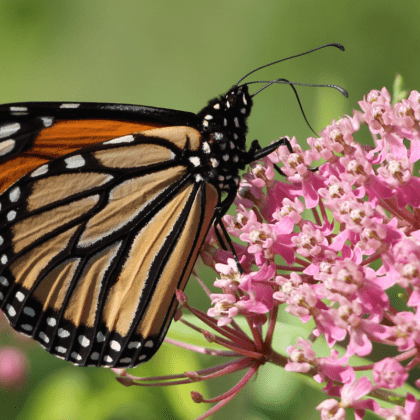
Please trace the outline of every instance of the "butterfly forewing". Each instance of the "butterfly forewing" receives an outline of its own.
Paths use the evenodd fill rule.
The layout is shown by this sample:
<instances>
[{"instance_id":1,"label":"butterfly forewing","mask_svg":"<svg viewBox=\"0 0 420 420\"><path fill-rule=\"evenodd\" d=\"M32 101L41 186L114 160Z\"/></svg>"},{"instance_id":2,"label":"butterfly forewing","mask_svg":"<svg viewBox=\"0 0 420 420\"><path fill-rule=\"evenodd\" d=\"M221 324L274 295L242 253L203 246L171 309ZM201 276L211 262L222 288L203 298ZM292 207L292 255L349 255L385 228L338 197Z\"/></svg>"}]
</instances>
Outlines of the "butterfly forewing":
<instances>
[{"instance_id":1,"label":"butterfly forewing","mask_svg":"<svg viewBox=\"0 0 420 420\"><path fill-rule=\"evenodd\" d=\"M0 162L1 166L0 187L0 192L2 192L27 173L49 161L87 146L139 132L143 132L160 127L187 126L195 126L196 115L191 113L158 108L122 104L74 103L34 103L0 104Z\"/></svg>"},{"instance_id":2,"label":"butterfly forewing","mask_svg":"<svg viewBox=\"0 0 420 420\"><path fill-rule=\"evenodd\" d=\"M35 148L45 159L33 170L15 182L0 197L2 222L0 232L0 295L2 308L14 328L35 338L50 352L80 365L133 366L151 357L160 345L175 309L174 290L184 287L213 217L219 198L218 190L206 182L197 182L190 172L190 163L182 157L185 149L196 150L200 145L200 132L188 127L168 127L149 130L138 134L127 134L66 154L66 141L52 152L51 147L41 147L46 132L24 158L28 159ZM71 139L71 131L68 126L63 133Z\"/></svg>"}]
</instances>

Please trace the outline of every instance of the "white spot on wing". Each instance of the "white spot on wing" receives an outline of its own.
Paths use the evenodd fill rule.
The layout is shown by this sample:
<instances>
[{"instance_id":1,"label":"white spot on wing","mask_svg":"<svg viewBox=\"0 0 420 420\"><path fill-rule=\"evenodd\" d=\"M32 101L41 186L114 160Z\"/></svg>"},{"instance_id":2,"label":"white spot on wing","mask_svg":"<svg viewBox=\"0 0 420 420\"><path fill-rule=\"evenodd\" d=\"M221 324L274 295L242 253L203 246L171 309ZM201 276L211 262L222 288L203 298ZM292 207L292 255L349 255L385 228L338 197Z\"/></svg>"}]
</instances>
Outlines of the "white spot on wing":
<instances>
[{"instance_id":1,"label":"white spot on wing","mask_svg":"<svg viewBox=\"0 0 420 420\"><path fill-rule=\"evenodd\" d=\"M3 300L4 298L4 296L2 292L0 292L0 300Z\"/></svg>"},{"instance_id":2,"label":"white spot on wing","mask_svg":"<svg viewBox=\"0 0 420 420\"><path fill-rule=\"evenodd\" d=\"M132 341L134 342L130 342L127 347L129 349L134 348L136 349L140 347L141 343L140 342L136 342Z\"/></svg>"},{"instance_id":3,"label":"white spot on wing","mask_svg":"<svg viewBox=\"0 0 420 420\"><path fill-rule=\"evenodd\" d=\"M111 363L113 360L111 356L107 355L105 355L103 359L106 363Z\"/></svg>"},{"instance_id":4,"label":"white spot on wing","mask_svg":"<svg viewBox=\"0 0 420 420\"><path fill-rule=\"evenodd\" d=\"M82 356L79 354L75 352L72 352L71 355L71 357L78 361L82 359Z\"/></svg>"},{"instance_id":5,"label":"white spot on wing","mask_svg":"<svg viewBox=\"0 0 420 420\"><path fill-rule=\"evenodd\" d=\"M55 326L57 322L55 318L49 317L46 321L49 326L53 327Z\"/></svg>"},{"instance_id":6,"label":"white spot on wing","mask_svg":"<svg viewBox=\"0 0 420 420\"><path fill-rule=\"evenodd\" d=\"M21 127L19 123L12 123L1 126L0 127L0 138L3 138L8 137L11 135L12 135L18 131Z\"/></svg>"},{"instance_id":7,"label":"white spot on wing","mask_svg":"<svg viewBox=\"0 0 420 420\"><path fill-rule=\"evenodd\" d=\"M200 182L204 181L203 177L199 174L198 173L195 177L196 182Z\"/></svg>"},{"instance_id":8,"label":"white spot on wing","mask_svg":"<svg viewBox=\"0 0 420 420\"><path fill-rule=\"evenodd\" d=\"M64 354L62 353L66 353L67 349L61 346L57 346L56 348L55 346L55 350L58 352Z\"/></svg>"},{"instance_id":9,"label":"white spot on wing","mask_svg":"<svg viewBox=\"0 0 420 420\"><path fill-rule=\"evenodd\" d=\"M45 343L49 343L49 339L47 335L43 332L41 332L40 331L39 336Z\"/></svg>"},{"instance_id":10,"label":"white spot on wing","mask_svg":"<svg viewBox=\"0 0 420 420\"><path fill-rule=\"evenodd\" d=\"M85 336L84 335L80 335L78 338L78 340L82 347L88 347L90 343L90 340Z\"/></svg>"},{"instance_id":11,"label":"white spot on wing","mask_svg":"<svg viewBox=\"0 0 420 420\"><path fill-rule=\"evenodd\" d=\"M102 342L105 341L105 336L101 333L103 332L98 332L97 336L97 340L98 342Z\"/></svg>"},{"instance_id":12,"label":"white spot on wing","mask_svg":"<svg viewBox=\"0 0 420 420\"><path fill-rule=\"evenodd\" d=\"M45 128L52 126L54 120L53 117L41 117L41 119L43 123L44 127L47 127Z\"/></svg>"},{"instance_id":13,"label":"white spot on wing","mask_svg":"<svg viewBox=\"0 0 420 420\"><path fill-rule=\"evenodd\" d=\"M81 105L78 103L64 103L60 105L60 108L64 109L68 108L66 109L74 109L79 107Z\"/></svg>"},{"instance_id":14,"label":"white spot on wing","mask_svg":"<svg viewBox=\"0 0 420 420\"><path fill-rule=\"evenodd\" d=\"M213 108L216 109L220 109L220 104L219 103L215 103L217 104L213 105Z\"/></svg>"},{"instance_id":15,"label":"white spot on wing","mask_svg":"<svg viewBox=\"0 0 420 420\"><path fill-rule=\"evenodd\" d=\"M213 167L217 167L219 164L218 160L214 158L211 158L210 160Z\"/></svg>"},{"instance_id":16,"label":"white spot on wing","mask_svg":"<svg viewBox=\"0 0 420 420\"><path fill-rule=\"evenodd\" d=\"M9 140L2 141L0 144L0 156L3 156L9 153L14 148L15 144L15 140L11 139L7 139Z\"/></svg>"},{"instance_id":17,"label":"white spot on wing","mask_svg":"<svg viewBox=\"0 0 420 420\"><path fill-rule=\"evenodd\" d=\"M120 362L125 364L126 362L127 364L130 363L132 360L132 358L128 357L121 359Z\"/></svg>"},{"instance_id":18,"label":"white spot on wing","mask_svg":"<svg viewBox=\"0 0 420 420\"><path fill-rule=\"evenodd\" d=\"M69 169L73 169L78 168L84 166L86 162L85 162L84 158L80 155L75 155L64 160L66 163L66 167Z\"/></svg>"},{"instance_id":19,"label":"white spot on wing","mask_svg":"<svg viewBox=\"0 0 420 420\"><path fill-rule=\"evenodd\" d=\"M23 310L24 314L29 315L27 316L33 317L35 316L35 312L33 308L27 307L26 306Z\"/></svg>"},{"instance_id":20,"label":"white spot on wing","mask_svg":"<svg viewBox=\"0 0 420 420\"><path fill-rule=\"evenodd\" d=\"M145 347L151 348L155 345L154 344L152 340L148 340L145 344Z\"/></svg>"},{"instance_id":21,"label":"white spot on wing","mask_svg":"<svg viewBox=\"0 0 420 420\"><path fill-rule=\"evenodd\" d=\"M3 254L0 259L0 261L3 265L7 264L8 260L7 256L4 254Z\"/></svg>"},{"instance_id":22,"label":"white spot on wing","mask_svg":"<svg viewBox=\"0 0 420 420\"><path fill-rule=\"evenodd\" d=\"M8 212L6 217L7 217L8 222L9 221L13 221L16 217L16 213L17 215L16 211L12 210Z\"/></svg>"},{"instance_id":23,"label":"white spot on wing","mask_svg":"<svg viewBox=\"0 0 420 420\"><path fill-rule=\"evenodd\" d=\"M93 360L98 360L100 355L99 354L98 352L95 352L91 354L90 358Z\"/></svg>"},{"instance_id":24,"label":"white spot on wing","mask_svg":"<svg viewBox=\"0 0 420 420\"><path fill-rule=\"evenodd\" d=\"M38 168L33 172L32 171L31 177L36 177L44 174L48 172L48 166L46 163Z\"/></svg>"},{"instance_id":25,"label":"white spot on wing","mask_svg":"<svg viewBox=\"0 0 420 420\"><path fill-rule=\"evenodd\" d=\"M21 302L24 300L25 296L22 292L18 291L20 292L17 292L15 296L18 301Z\"/></svg>"},{"instance_id":26,"label":"white spot on wing","mask_svg":"<svg viewBox=\"0 0 420 420\"><path fill-rule=\"evenodd\" d=\"M14 187L9 194L9 198L11 202L15 202L19 200L21 192L19 187Z\"/></svg>"},{"instance_id":27,"label":"white spot on wing","mask_svg":"<svg viewBox=\"0 0 420 420\"><path fill-rule=\"evenodd\" d=\"M134 141L135 139L133 135L127 135L120 137L104 142L103 144L107 145L110 144L129 143Z\"/></svg>"},{"instance_id":28,"label":"white spot on wing","mask_svg":"<svg viewBox=\"0 0 420 420\"><path fill-rule=\"evenodd\" d=\"M10 109L11 112L25 112L29 109L26 107L20 106L22 107L16 106L11 106Z\"/></svg>"},{"instance_id":29,"label":"white spot on wing","mask_svg":"<svg viewBox=\"0 0 420 420\"><path fill-rule=\"evenodd\" d=\"M9 286L9 282L4 276L0 276L0 284L6 287Z\"/></svg>"},{"instance_id":30,"label":"white spot on wing","mask_svg":"<svg viewBox=\"0 0 420 420\"><path fill-rule=\"evenodd\" d=\"M116 351L120 351L121 349L121 345L115 340L113 340L110 342L110 346L112 350Z\"/></svg>"},{"instance_id":31,"label":"white spot on wing","mask_svg":"<svg viewBox=\"0 0 420 420\"><path fill-rule=\"evenodd\" d=\"M146 359L147 356L146 355L142 355L139 357L139 361Z\"/></svg>"},{"instance_id":32,"label":"white spot on wing","mask_svg":"<svg viewBox=\"0 0 420 420\"><path fill-rule=\"evenodd\" d=\"M28 324L24 324L20 326L22 327L21 328L28 332L33 330L33 326Z\"/></svg>"},{"instance_id":33,"label":"white spot on wing","mask_svg":"<svg viewBox=\"0 0 420 420\"><path fill-rule=\"evenodd\" d=\"M16 311L14 307L9 304L7 304L6 307L8 314L12 317L14 317L16 315Z\"/></svg>"},{"instance_id":34,"label":"white spot on wing","mask_svg":"<svg viewBox=\"0 0 420 420\"><path fill-rule=\"evenodd\" d=\"M58 336L61 338L66 338L70 336L70 332L69 331L62 329L64 328L59 328L58 331Z\"/></svg>"},{"instance_id":35,"label":"white spot on wing","mask_svg":"<svg viewBox=\"0 0 420 420\"><path fill-rule=\"evenodd\" d=\"M195 156L191 157L189 159L192 164L197 167L201 165L201 162L199 157Z\"/></svg>"}]
</instances>

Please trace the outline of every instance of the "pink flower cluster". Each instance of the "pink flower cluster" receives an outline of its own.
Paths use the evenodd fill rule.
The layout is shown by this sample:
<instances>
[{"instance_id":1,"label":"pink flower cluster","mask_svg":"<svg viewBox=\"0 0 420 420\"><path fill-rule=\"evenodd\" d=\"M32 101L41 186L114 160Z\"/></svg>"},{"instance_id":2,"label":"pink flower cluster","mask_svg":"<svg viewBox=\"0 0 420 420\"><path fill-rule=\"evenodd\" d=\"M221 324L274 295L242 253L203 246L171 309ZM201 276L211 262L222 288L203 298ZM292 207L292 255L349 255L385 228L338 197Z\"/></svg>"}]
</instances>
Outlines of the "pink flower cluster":
<instances>
[{"instance_id":1,"label":"pink flower cluster","mask_svg":"<svg viewBox=\"0 0 420 420\"><path fill-rule=\"evenodd\" d=\"M311 377L324 385L323 389L328 398L317 406L322 419L344 420L348 409L354 409L355 419L362 419L368 410L385 419L420 420L420 403L418 390L407 386L408 377L420 363L420 179L415 164L420 158L420 93L413 91L408 98L393 106L386 88L371 92L360 104L362 111L335 121L321 132L320 137L307 139L311 150L303 151L294 137L290 142L294 153L283 147L253 165L241 183L235 216L225 215L224 221L230 234L242 241L233 245L245 274L241 274L231 252L217 248L217 236L211 231L200 253L204 262L216 270L220 277L214 284L221 292L210 295L212 306L206 314L191 306L184 292L176 292L179 303L208 326L209 330L197 326L178 313L175 319L202 333L207 340L222 345L222 350L197 346L167 338L168 342L200 353L233 359L228 362L194 372L151 378L139 378L117 370L121 384L142 386L177 385L211 379L242 370L247 372L234 387L215 397L207 399L197 392L190 394L195 402L215 404L197 420L209 417L235 397L258 371L259 367L268 362ZM274 349L272 343L278 312L283 309L306 324L310 319L316 324L308 339L300 338L286 349ZM367 126L372 137L370 146L361 145L354 139L361 126ZM318 355L311 344L323 338L330 348L330 355ZM380 361L360 366L352 364L352 356L369 357ZM378 357L375 346L378 342L390 349L385 358ZM277 163L286 177L280 181L274 180ZM237 321L239 315L247 321L251 336ZM382 401L392 402L392 409L381 406ZM414 384L420 388L420 378Z\"/></svg>"},{"instance_id":2,"label":"pink flower cluster","mask_svg":"<svg viewBox=\"0 0 420 420\"><path fill-rule=\"evenodd\" d=\"M311 150L303 151L294 137L291 141L293 154L283 146L250 169L243 177L235 216L226 215L224 219L228 232L243 243L234 245L241 265L248 274L240 275L230 252L205 246L202 253L204 261L215 268L221 277L214 284L222 292L210 295L213 305L207 315L216 318L219 327L230 326L237 316L244 315L261 342L269 343L272 337L262 337L261 325L270 321L269 333L273 334L276 310L280 307L305 323L312 319L317 327L312 332L312 337L323 337L331 349L331 356L320 358L312 349L312 343L303 339L287 349L289 359L285 368L292 371L310 373L317 381L326 383L324 390L331 397L317 406L322 418L345 419L345 408L354 408L356 417L361 419L367 409L385 418L420 419L420 401L408 392L392 410L382 408L376 399L366 397L382 395L378 390L399 388L404 384L410 371L420 363L420 179L415 164L420 158L420 92L412 91L408 98L392 106L389 92L385 88L370 92L359 104L362 110L336 121L322 131L320 137L307 139ZM395 356L364 367L351 367L350 356L370 356L375 342L387 345ZM368 126L373 140L370 146L362 145L355 140L355 134L362 125ZM333 346L346 339L346 351L339 357ZM387 292L391 287L400 293L399 301L391 302ZM275 181L275 167L278 163L287 180ZM373 382L362 374L373 370ZM272 353L262 346L268 362ZM210 236L208 244L215 244L215 236Z\"/></svg>"}]
</instances>

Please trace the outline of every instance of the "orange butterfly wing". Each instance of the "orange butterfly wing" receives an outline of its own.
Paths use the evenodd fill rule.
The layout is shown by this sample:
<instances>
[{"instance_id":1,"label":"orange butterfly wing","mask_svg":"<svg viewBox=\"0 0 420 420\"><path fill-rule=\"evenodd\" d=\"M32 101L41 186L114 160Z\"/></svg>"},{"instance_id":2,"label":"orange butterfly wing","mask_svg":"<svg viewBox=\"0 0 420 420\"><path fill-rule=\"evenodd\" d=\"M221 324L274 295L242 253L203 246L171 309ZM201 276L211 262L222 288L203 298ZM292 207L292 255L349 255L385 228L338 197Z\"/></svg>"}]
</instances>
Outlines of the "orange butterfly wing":
<instances>
[{"instance_id":1,"label":"orange butterfly wing","mask_svg":"<svg viewBox=\"0 0 420 420\"><path fill-rule=\"evenodd\" d=\"M37 339L49 352L81 365L128 367L149 359L161 344L176 307L175 290L185 286L214 215L214 211L219 201L219 193L212 185L193 178L193 164L182 157L186 151L193 152L201 148L201 134L193 128L168 126L153 121L143 124L116 120L77 119L64 121L56 120L50 127L28 130L25 121L17 126L7 122L0 127L0 148L7 157L2 164L0 250L0 303L13 328Z\"/></svg>"}]
</instances>

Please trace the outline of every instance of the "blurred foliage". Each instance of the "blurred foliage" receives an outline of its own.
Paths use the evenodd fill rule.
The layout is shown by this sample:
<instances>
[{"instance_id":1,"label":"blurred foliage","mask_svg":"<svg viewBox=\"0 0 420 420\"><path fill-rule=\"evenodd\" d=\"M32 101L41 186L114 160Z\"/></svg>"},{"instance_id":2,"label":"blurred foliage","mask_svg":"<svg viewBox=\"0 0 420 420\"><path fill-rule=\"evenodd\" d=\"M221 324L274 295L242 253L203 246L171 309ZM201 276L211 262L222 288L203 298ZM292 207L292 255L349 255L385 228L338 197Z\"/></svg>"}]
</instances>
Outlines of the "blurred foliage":
<instances>
[{"instance_id":1,"label":"blurred foliage","mask_svg":"<svg viewBox=\"0 0 420 420\"><path fill-rule=\"evenodd\" d=\"M314 2L298 0L239 0L187 1L183 2L123 0L78 0L58 2L54 0L2 0L0 4L1 102L34 101L86 101L132 103L187 110L197 112L212 97L222 93L249 71L263 64L331 42L340 42L347 48L345 53L331 49L288 61L251 76L250 80L269 80L281 77L302 83L330 83L342 85L350 92L349 100L331 89L297 88L311 126L318 132L332 120L357 108L357 102L372 89L386 87L391 91L396 72L402 75L406 89L419 89L418 23L420 15L420 2L413 0L399 2L384 0L341 2L326 0ZM78 368L49 355L37 345L28 350L31 364L26 387L17 391L0 390L0 419L49 419L123 420L128 419L192 419L208 408L190 402L189 391L196 389L210 397L228 389L241 375L209 383L167 388L125 388L115 381L113 373L105 369ZM234 420L319 418L313 408L324 398L319 391L305 387L294 375L272 366L264 366L255 381L244 389L238 397L212 418ZM274 86L257 96L250 122L249 139L259 138L263 145L282 135L296 136L302 144L311 133L304 121L292 90L286 86ZM215 362L206 356L195 358L186 351L165 344L152 361L134 370L133 374L141 376L175 373L210 365ZM187 290L192 299L204 300L193 283ZM210 285L213 279L210 275L205 281Z\"/></svg>"}]
</instances>

